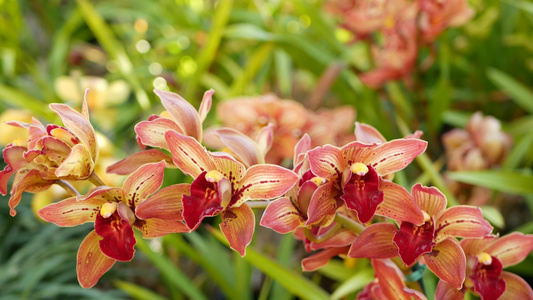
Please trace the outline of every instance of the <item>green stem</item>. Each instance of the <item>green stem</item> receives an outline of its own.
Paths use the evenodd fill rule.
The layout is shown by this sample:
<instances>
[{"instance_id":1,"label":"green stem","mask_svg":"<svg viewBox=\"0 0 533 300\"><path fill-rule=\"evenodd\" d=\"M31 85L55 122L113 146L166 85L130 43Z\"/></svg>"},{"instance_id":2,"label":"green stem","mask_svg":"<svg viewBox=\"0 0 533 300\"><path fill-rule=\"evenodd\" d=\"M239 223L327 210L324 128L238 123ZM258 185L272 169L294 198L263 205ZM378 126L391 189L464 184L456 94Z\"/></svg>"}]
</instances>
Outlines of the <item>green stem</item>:
<instances>
[{"instance_id":1,"label":"green stem","mask_svg":"<svg viewBox=\"0 0 533 300\"><path fill-rule=\"evenodd\" d=\"M106 185L98 176L93 170L93 173L89 176L88 180L96 186L106 186Z\"/></svg>"},{"instance_id":2,"label":"green stem","mask_svg":"<svg viewBox=\"0 0 533 300\"><path fill-rule=\"evenodd\" d=\"M73 196L79 196L81 195L69 182L59 179L54 182L64 189L70 194Z\"/></svg>"},{"instance_id":3,"label":"green stem","mask_svg":"<svg viewBox=\"0 0 533 300\"><path fill-rule=\"evenodd\" d=\"M304 233L307 239L314 243L320 243L325 241L330 238L342 228L342 224L338 223L333 227L331 228L326 232L321 235L317 236L313 234L309 228L304 228Z\"/></svg>"},{"instance_id":4,"label":"green stem","mask_svg":"<svg viewBox=\"0 0 533 300\"><path fill-rule=\"evenodd\" d=\"M344 215L338 213L338 214L335 215L334 221L346 228L359 235L364 231L365 227L362 225L356 222Z\"/></svg>"}]
</instances>

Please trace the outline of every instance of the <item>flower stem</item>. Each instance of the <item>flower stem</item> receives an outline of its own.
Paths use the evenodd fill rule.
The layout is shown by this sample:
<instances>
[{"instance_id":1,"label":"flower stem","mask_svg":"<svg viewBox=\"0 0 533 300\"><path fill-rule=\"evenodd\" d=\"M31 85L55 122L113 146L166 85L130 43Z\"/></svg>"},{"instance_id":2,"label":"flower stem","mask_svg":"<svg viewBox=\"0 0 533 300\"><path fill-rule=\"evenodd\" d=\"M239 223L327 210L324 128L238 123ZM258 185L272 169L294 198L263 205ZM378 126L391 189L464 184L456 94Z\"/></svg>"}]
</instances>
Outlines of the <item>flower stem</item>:
<instances>
[{"instance_id":1,"label":"flower stem","mask_svg":"<svg viewBox=\"0 0 533 300\"><path fill-rule=\"evenodd\" d=\"M80 193L68 182L64 180L58 179L55 183L62 187L64 189L70 194L73 196L80 196Z\"/></svg>"},{"instance_id":2,"label":"flower stem","mask_svg":"<svg viewBox=\"0 0 533 300\"><path fill-rule=\"evenodd\" d=\"M336 232L342 228L342 224L338 223L333 227L331 228L326 232L321 235L317 236L313 234L309 228L304 228L304 233L307 239L314 243L320 243L325 241L333 236Z\"/></svg>"},{"instance_id":3,"label":"flower stem","mask_svg":"<svg viewBox=\"0 0 533 300\"><path fill-rule=\"evenodd\" d=\"M247 201L246 203L250 208L255 209L266 209L266 208L270 202L269 200L258 200L256 201Z\"/></svg>"},{"instance_id":4,"label":"flower stem","mask_svg":"<svg viewBox=\"0 0 533 300\"><path fill-rule=\"evenodd\" d=\"M88 180L96 186L106 186L106 185L98 176L94 171L93 172L88 178Z\"/></svg>"},{"instance_id":5,"label":"flower stem","mask_svg":"<svg viewBox=\"0 0 533 300\"><path fill-rule=\"evenodd\" d=\"M338 213L338 214L335 215L334 221L346 228L359 235L362 233L365 228L364 226L356 222L344 215Z\"/></svg>"}]
</instances>

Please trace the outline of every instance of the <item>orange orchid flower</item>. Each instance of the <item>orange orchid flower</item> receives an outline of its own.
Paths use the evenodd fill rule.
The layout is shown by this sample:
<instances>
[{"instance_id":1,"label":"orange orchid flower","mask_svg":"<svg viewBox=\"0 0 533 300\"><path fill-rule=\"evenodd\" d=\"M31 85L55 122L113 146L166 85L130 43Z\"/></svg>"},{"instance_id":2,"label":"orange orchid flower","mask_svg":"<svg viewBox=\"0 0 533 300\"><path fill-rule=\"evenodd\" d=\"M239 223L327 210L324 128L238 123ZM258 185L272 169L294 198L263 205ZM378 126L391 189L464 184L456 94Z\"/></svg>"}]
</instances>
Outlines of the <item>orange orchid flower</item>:
<instances>
[{"instance_id":1,"label":"orange orchid flower","mask_svg":"<svg viewBox=\"0 0 533 300\"><path fill-rule=\"evenodd\" d=\"M27 140L16 140L3 150L4 159L7 164L4 170L0 172L0 194L7 195L7 185L10 177L15 176L9 202L11 216L16 215L15 208L20 201L23 192L39 192L47 189L58 180L83 180L89 178L93 173L99 150L95 132L89 120L87 102L84 100L81 114L65 104L50 104L50 108L63 120L64 127L52 124L45 126L35 118L31 124L20 122L9 122L8 124L26 129L30 132ZM84 95L87 99L88 89Z\"/></svg>"},{"instance_id":2,"label":"orange orchid flower","mask_svg":"<svg viewBox=\"0 0 533 300\"><path fill-rule=\"evenodd\" d=\"M245 255L246 247L251 241L255 225L255 218L252 210L245 202L258 199L272 199L282 196L296 183L298 176L290 170L274 165L264 164L254 165L247 169L244 165L229 155L209 152L194 138L169 130L165 135L172 154L172 158L177 167L186 174L194 178L191 187L191 194L182 196L183 210L183 217L188 227L193 230L197 228L205 217L221 214L222 220L220 226L232 249L237 251L243 256Z\"/></svg>"},{"instance_id":3,"label":"orange orchid flower","mask_svg":"<svg viewBox=\"0 0 533 300\"><path fill-rule=\"evenodd\" d=\"M94 222L95 228L84 240L80 246L78 253L77 272L80 285L85 288L89 288L95 285L101 276L105 273L114 265L115 261L130 261L134 256L136 240L134 236L133 227L138 228L142 233L144 238L153 238L176 232L189 232L189 228L182 222L180 196L189 194L190 184L181 184L169 186L158 191L162 183L165 166L165 161L157 163L144 165L127 177L122 188L116 188L104 186L96 187L83 197L73 197L47 206L38 211L39 216L45 220L63 227L75 226L88 222Z\"/></svg>"}]
</instances>

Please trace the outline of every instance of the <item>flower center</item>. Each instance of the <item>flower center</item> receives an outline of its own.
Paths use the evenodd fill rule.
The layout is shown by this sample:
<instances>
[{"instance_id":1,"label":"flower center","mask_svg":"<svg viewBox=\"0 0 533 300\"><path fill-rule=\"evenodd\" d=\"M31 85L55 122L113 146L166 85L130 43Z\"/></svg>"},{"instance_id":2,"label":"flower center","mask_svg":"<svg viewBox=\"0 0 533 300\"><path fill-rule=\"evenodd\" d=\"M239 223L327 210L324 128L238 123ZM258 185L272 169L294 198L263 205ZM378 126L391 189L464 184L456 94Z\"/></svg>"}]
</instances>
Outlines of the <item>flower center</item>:
<instances>
[{"instance_id":1,"label":"flower center","mask_svg":"<svg viewBox=\"0 0 533 300\"><path fill-rule=\"evenodd\" d=\"M107 218L111 216L117 209L117 202L108 202L103 204L100 210L100 213L103 218Z\"/></svg>"},{"instance_id":2,"label":"flower center","mask_svg":"<svg viewBox=\"0 0 533 300\"><path fill-rule=\"evenodd\" d=\"M491 265L492 263L492 259L491 255L485 252L483 252L479 254L478 253L477 258L479 262L480 263L484 265Z\"/></svg>"},{"instance_id":3,"label":"flower center","mask_svg":"<svg viewBox=\"0 0 533 300\"><path fill-rule=\"evenodd\" d=\"M369 170L367 166L365 164L361 163L358 162L351 165L350 168L351 172L359 176L364 176Z\"/></svg>"},{"instance_id":4,"label":"flower center","mask_svg":"<svg viewBox=\"0 0 533 300\"><path fill-rule=\"evenodd\" d=\"M217 183L223 178L224 178L223 174L216 170L212 170L212 171L207 172L205 176L206 181L213 183Z\"/></svg>"}]
</instances>

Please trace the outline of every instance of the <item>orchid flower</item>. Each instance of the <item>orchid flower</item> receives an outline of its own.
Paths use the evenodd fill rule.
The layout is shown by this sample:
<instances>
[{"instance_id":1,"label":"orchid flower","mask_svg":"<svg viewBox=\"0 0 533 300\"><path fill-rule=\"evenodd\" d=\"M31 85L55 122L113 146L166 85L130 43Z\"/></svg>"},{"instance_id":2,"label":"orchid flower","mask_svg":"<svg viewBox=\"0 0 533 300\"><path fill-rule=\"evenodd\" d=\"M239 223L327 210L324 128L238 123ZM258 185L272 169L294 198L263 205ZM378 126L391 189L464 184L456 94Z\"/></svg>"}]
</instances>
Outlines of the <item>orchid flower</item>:
<instances>
[{"instance_id":1,"label":"orchid flower","mask_svg":"<svg viewBox=\"0 0 533 300\"><path fill-rule=\"evenodd\" d=\"M106 172L124 175L129 174L144 164L158 162L162 160L166 161L168 167L175 167L171 158L166 154L158 149L154 149L144 150L147 146L163 149L169 151L169 147L165 139L165 132L168 130L173 130L182 134L193 137L198 141L202 141L203 133L202 124L206 117L211 107L214 90L209 90L205 92L198 111L186 100L177 94L170 92L155 89L154 91L161 101L166 110L159 115L153 115L149 117L148 121L142 121L135 126L138 144L143 150L128 157L108 167Z\"/></svg>"},{"instance_id":2,"label":"orchid flower","mask_svg":"<svg viewBox=\"0 0 533 300\"><path fill-rule=\"evenodd\" d=\"M4 195L7 193L7 185L10 177L15 176L9 202L11 216L16 215L15 207L19 204L23 191L34 192L39 192L47 189L59 180L81 180L88 179L93 173L98 156L98 146L95 132L89 120L87 103L85 99L83 103L82 114L63 104L50 104L50 108L63 120L64 127L52 124L45 126L34 118L32 124L21 122L9 122L8 124L26 129L30 132L27 140L16 140L3 150L3 156L7 165L4 170L0 172L0 193ZM84 95L87 99L88 89Z\"/></svg>"},{"instance_id":3,"label":"orchid flower","mask_svg":"<svg viewBox=\"0 0 533 300\"><path fill-rule=\"evenodd\" d=\"M455 300L464 299L466 288L480 296L482 300L492 300L533 299L533 291L531 287L524 279L510 272L502 271L502 269L519 263L524 260L533 249L533 235L527 235L517 232L498 238L495 236L487 236L482 240L466 239L462 240L460 244L467 258L466 271L467 277L463 289L458 290L444 281L440 281L437 287L435 298L438 300Z\"/></svg>"},{"instance_id":4,"label":"orchid flower","mask_svg":"<svg viewBox=\"0 0 533 300\"><path fill-rule=\"evenodd\" d=\"M180 200L181 195L188 195L190 190L190 184L172 185L157 191L162 184L165 166L165 161L157 163L144 165L127 177L122 188L116 188L104 186L96 187L83 197L74 197L46 206L38 212L39 216L45 220L63 227L75 226L88 222L94 222L95 228L84 240L80 246L78 253L77 273L81 287L88 288L94 286L102 275L110 269L116 261L130 261L134 256L136 240L134 236L133 227L138 228L145 238L153 238L176 232L188 232L189 228L183 223L181 215L182 207Z\"/></svg>"},{"instance_id":5,"label":"orchid flower","mask_svg":"<svg viewBox=\"0 0 533 300\"><path fill-rule=\"evenodd\" d=\"M428 142L417 139L400 139L380 144L366 144L356 141L339 148L329 145L318 147L308 152L310 168L313 174L325 182L316 191L317 196L310 203L309 210L316 218L307 219L306 225L318 224L324 216L334 214L338 206L334 205L338 199L342 199L348 208L357 212L358 218L361 223L368 223L375 214L381 215L396 220L404 220L419 224L423 223L423 215L412 200L401 186L381 178L381 177L400 170L407 166L414 158L425 151Z\"/></svg>"},{"instance_id":6,"label":"orchid flower","mask_svg":"<svg viewBox=\"0 0 533 300\"><path fill-rule=\"evenodd\" d=\"M210 153L194 138L169 130L165 135L172 154L172 158L177 167L186 174L194 178L191 187L191 194L182 196L183 217L188 227L193 230L197 228L205 217L221 214L222 222L220 226L232 249L237 251L244 257L246 246L251 242L255 225L255 218L252 210L245 202L258 199L273 199L281 196L291 188L298 181L298 176L293 172L279 166L266 164L254 165L247 169L244 165L227 155L218 155Z\"/></svg>"},{"instance_id":7,"label":"orchid flower","mask_svg":"<svg viewBox=\"0 0 533 300\"><path fill-rule=\"evenodd\" d=\"M372 264L375 274L375 280L366 286L357 296L357 300L391 299L404 300L410 300L414 299L419 300L425 300L427 299L424 294L416 290L407 287L405 284L406 279L404 275L397 265L390 260L373 259Z\"/></svg>"},{"instance_id":8,"label":"orchid flower","mask_svg":"<svg viewBox=\"0 0 533 300\"><path fill-rule=\"evenodd\" d=\"M456 27L461 26L468 22L473 17L474 11L468 5L468 1L464 0L450 0L446 1L432 0L419 0L421 13L420 12L419 27L422 33L424 42L429 43L434 41L440 33L449 27Z\"/></svg>"}]
</instances>

